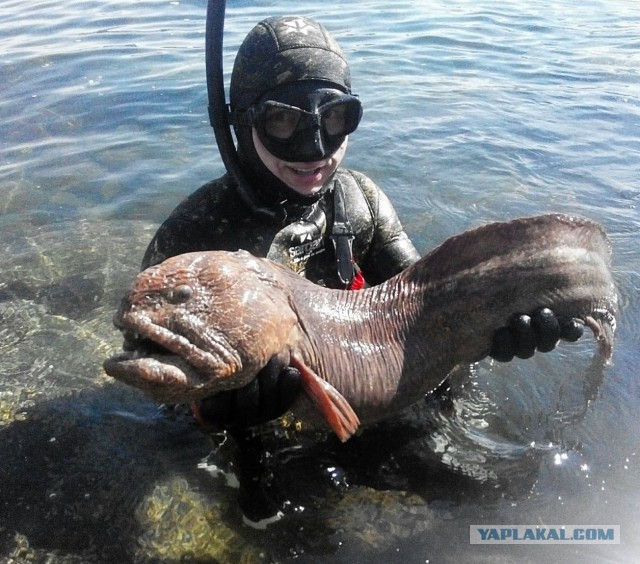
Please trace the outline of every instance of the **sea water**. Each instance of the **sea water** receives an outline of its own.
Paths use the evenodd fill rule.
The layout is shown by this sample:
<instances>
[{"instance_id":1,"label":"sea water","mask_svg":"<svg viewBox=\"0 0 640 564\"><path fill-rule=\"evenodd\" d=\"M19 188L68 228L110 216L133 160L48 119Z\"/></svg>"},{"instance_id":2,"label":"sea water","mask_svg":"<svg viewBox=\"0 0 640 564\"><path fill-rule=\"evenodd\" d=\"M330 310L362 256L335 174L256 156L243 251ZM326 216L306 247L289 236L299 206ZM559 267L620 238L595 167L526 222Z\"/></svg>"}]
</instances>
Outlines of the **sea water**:
<instances>
[{"instance_id":1,"label":"sea water","mask_svg":"<svg viewBox=\"0 0 640 564\"><path fill-rule=\"evenodd\" d=\"M185 558L233 562L242 555L250 561L377 562L633 562L640 548L639 387L640 185L640 6L632 0L489 1L456 0L296 2L286 1L228 2L224 60L227 81L241 38L264 16L298 14L315 17L337 37L351 64L354 91L363 100L364 118L350 140L346 164L371 176L389 195L409 235L423 254L449 236L485 222L550 211L584 215L602 223L611 237L620 308L613 366L599 367L590 337L531 360L502 365L485 362L453 376L451 398L442 409L431 406L368 433L352 451L331 448L299 458L282 455L274 464L276 497L288 510L282 520L261 532L243 525L234 490L222 476L232 476L236 452L179 417L173 419L138 394L106 380L100 361L120 343L109 321L156 227L185 195L224 171L207 118L204 50L205 0L118 0L67 2L3 0L0 6L0 244L3 252L0 405L0 545L3 558L48 558L52 561L175 561ZM579 525L620 525L620 545L470 546L469 526ZM330 476L346 476L334 490L311 472L316 463Z\"/></svg>"}]
</instances>

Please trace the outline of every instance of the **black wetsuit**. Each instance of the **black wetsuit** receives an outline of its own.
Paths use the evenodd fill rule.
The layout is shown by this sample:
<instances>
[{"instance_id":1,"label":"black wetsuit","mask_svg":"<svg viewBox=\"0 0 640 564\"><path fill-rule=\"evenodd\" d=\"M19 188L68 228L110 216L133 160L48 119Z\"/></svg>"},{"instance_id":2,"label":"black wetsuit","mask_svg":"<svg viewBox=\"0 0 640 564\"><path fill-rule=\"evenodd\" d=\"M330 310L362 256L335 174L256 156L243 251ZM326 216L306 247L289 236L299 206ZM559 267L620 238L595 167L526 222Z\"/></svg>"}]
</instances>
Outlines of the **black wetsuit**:
<instances>
[{"instance_id":1,"label":"black wetsuit","mask_svg":"<svg viewBox=\"0 0 640 564\"><path fill-rule=\"evenodd\" d=\"M246 250L257 256L268 257L299 273L315 283L334 288L345 288L337 272L334 231L336 181L342 186L345 218L353 235L352 258L369 285L376 285L396 274L417 260L419 255L404 231L389 200L376 184L363 174L345 169L338 169L328 189L315 201L302 203L293 201L269 202L274 215L257 214L249 201L239 195L235 181L228 175L208 183L186 198L160 227L150 244L143 259L143 269L173 256L187 252L209 250Z\"/></svg>"}]
</instances>

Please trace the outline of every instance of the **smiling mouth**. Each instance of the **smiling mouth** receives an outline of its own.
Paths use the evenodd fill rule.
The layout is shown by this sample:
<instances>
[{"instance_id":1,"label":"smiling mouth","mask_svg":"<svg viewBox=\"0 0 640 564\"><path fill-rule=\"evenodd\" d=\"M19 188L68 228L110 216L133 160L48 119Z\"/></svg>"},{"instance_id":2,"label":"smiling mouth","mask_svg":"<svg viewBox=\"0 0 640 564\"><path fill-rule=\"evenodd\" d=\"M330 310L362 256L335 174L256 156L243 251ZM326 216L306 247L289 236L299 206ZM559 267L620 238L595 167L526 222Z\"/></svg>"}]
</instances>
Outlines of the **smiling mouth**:
<instances>
[{"instance_id":1,"label":"smiling mouth","mask_svg":"<svg viewBox=\"0 0 640 564\"><path fill-rule=\"evenodd\" d=\"M314 176L320 173L324 167L324 166L314 168L310 169L306 169L294 167L287 167L291 170L297 175L302 176Z\"/></svg>"}]
</instances>

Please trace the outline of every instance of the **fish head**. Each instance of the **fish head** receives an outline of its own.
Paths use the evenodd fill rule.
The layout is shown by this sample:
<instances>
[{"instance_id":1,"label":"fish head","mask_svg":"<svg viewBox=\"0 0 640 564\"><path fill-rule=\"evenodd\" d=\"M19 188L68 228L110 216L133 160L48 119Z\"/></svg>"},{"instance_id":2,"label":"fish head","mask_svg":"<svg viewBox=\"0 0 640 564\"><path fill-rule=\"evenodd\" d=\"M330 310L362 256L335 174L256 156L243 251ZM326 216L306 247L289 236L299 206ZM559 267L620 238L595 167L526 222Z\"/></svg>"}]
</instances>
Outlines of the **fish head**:
<instances>
[{"instance_id":1,"label":"fish head","mask_svg":"<svg viewBox=\"0 0 640 564\"><path fill-rule=\"evenodd\" d=\"M298 320L290 305L289 296L279 276L280 269L268 260L256 258L245 252L210 251L180 255L169 259L140 273L114 316L114 324L124 335L123 350L105 361L104 367L107 374L141 389L159 401L185 402L193 401L221 391L240 387L250 382L271 357L280 356L286 364L290 341L295 338Z\"/></svg>"}]
</instances>

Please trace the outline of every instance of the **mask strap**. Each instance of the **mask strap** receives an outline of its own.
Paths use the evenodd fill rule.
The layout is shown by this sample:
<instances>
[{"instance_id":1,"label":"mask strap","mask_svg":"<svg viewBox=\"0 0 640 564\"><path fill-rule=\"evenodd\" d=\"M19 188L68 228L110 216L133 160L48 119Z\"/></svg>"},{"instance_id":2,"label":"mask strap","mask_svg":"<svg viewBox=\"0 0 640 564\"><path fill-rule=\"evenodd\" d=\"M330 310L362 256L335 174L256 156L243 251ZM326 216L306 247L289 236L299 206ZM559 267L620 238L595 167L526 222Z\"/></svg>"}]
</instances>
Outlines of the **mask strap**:
<instances>
[{"instance_id":1,"label":"mask strap","mask_svg":"<svg viewBox=\"0 0 640 564\"><path fill-rule=\"evenodd\" d=\"M345 288L349 288L355 276L355 270L353 260L352 244L354 237L351 225L347 217L346 208L344 198L344 191L342 185L337 178L334 184L334 217L331 236L335 251L337 271L340 281L344 284Z\"/></svg>"}]
</instances>

